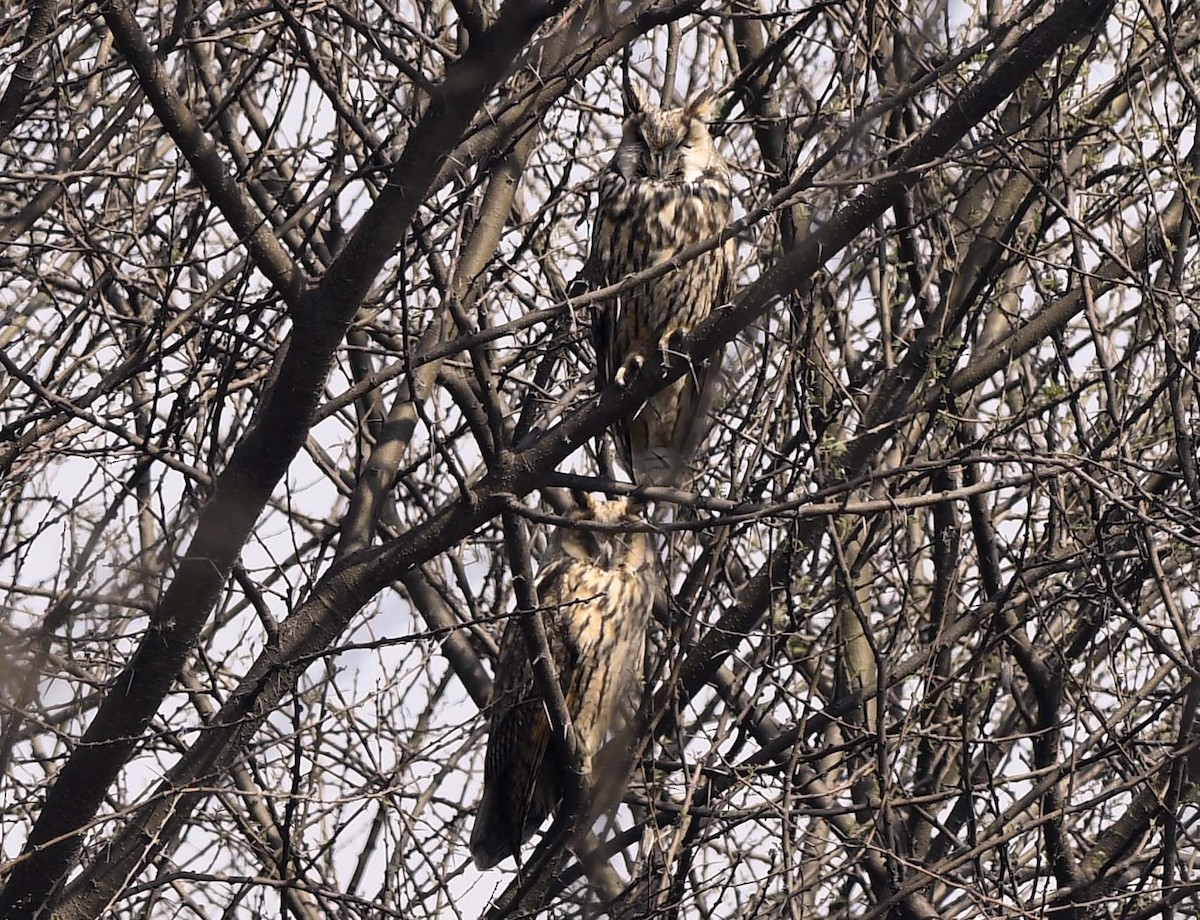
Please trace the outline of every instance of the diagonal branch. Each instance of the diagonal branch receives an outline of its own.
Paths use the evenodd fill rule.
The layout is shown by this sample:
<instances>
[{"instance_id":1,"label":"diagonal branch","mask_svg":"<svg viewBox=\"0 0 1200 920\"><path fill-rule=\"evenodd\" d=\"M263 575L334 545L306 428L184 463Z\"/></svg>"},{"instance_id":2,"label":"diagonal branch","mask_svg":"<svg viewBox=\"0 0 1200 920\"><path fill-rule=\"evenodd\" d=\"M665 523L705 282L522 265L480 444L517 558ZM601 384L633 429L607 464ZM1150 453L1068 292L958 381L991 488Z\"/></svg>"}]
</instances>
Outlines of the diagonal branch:
<instances>
[{"instance_id":1,"label":"diagonal branch","mask_svg":"<svg viewBox=\"0 0 1200 920\"><path fill-rule=\"evenodd\" d=\"M0 143L7 139L17 122L20 109L29 90L32 86L43 47L42 43L48 35L55 18L56 4L53 0L30 0L28 24L16 65L13 69L9 83L0 99Z\"/></svg>"}]
</instances>

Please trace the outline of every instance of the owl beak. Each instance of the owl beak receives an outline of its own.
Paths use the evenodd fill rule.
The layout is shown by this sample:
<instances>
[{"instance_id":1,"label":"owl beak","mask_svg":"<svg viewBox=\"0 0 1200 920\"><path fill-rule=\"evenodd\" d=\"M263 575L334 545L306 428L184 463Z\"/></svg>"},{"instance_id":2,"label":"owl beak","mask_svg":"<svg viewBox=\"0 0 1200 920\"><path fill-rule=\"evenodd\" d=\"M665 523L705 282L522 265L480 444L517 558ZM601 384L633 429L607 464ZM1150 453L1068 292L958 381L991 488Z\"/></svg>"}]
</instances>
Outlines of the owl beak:
<instances>
[{"instance_id":1,"label":"owl beak","mask_svg":"<svg viewBox=\"0 0 1200 920\"><path fill-rule=\"evenodd\" d=\"M658 178L663 178L666 174L668 154L666 150L650 148L650 156L651 176Z\"/></svg>"}]
</instances>

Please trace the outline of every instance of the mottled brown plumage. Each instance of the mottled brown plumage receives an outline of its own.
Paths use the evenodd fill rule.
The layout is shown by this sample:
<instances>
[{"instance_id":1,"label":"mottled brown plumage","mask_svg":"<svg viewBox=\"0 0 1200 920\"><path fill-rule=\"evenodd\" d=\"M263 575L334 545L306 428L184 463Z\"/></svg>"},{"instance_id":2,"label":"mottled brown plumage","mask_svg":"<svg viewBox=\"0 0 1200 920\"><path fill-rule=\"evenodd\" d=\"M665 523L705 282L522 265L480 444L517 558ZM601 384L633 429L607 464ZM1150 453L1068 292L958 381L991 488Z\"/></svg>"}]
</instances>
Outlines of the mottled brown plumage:
<instances>
[{"instance_id":1,"label":"mottled brown plumage","mask_svg":"<svg viewBox=\"0 0 1200 920\"><path fill-rule=\"evenodd\" d=\"M539 573L537 588L550 651L573 726L588 755L596 755L620 702L630 695L640 674L645 631L653 603L655 559L647 533L590 530L582 526L557 531ZM476 864L484 870L517 852L555 807L560 797L550 746L549 725L535 681L520 623L513 617L502 634L491 709L483 795L469 845ZM642 523L626 500L598 501L583 495L583 507L572 515L575 522L620 525Z\"/></svg>"},{"instance_id":2,"label":"mottled brown plumage","mask_svg":"<svg viewBox=\"0 0 1200 920\"><path fill-rule=\"evenodd\" d=\"M676 110L653 107L636 88L626 103L629 110L619 148L600 179L598 209L583 279L592 288L603 287L675 257L684 249L715 236L729 224L731 201L730 174L705 124L715 98L706 91ZM626 380L655 348L669 349L720 305L731 299L734 246L732 239L664 275L629 290L601 305L593 324L599 387ZM719 370L719 358L713 358L664 389L616 429L616 440L624 463L638 484L677 485L686 477L688 466L707 429L708 411Z\"/></svg>"}]
</instances>

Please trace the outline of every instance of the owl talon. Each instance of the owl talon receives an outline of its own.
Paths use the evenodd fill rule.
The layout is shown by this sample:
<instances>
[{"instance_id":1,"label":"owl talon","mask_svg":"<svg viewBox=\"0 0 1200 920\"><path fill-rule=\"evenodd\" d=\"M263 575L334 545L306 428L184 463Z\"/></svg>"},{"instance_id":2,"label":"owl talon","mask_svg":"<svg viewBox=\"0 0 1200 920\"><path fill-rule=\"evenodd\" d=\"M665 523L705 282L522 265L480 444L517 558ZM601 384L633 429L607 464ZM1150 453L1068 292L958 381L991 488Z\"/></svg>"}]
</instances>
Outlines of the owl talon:
<instances>
[{"instance_id":1,"label":"owl talon","mask_svg":"<svg viewBox=\"0 0 1200 920\"><path fill-rule=\"evenodd\" d=\"M690 330L680 327L675 327L667 331L660 340L659 349L666 356L685 353L688 343Z\"/></svg>"},{"instance_id":2,"label":"owl talon","mask_svg":"<svg viewBox=\"0 0 1200 920\"><path fill-rule=\"evenodd\" d=\"M644 363L644 358L639 354L636 353L629 356L623 364L617 371L614 377L615 382L622 387L629 388L640 374Z\"/></svg>"}]
</instances>

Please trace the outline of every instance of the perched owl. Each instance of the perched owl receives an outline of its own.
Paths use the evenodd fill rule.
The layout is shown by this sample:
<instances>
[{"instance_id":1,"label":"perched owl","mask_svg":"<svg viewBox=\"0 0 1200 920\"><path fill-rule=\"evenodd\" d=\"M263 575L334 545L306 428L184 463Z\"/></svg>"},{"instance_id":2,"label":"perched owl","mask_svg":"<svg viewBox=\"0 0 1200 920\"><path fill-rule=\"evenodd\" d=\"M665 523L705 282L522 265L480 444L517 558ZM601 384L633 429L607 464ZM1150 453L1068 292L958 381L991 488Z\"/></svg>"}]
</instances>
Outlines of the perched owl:
<instances>
[{"instance_id":1,"label":"perched owl","mask_svg":"<svg viewBox=\"0 0 1200 920\"><path fill-rule=\"evenodd\" d=\"M706 90L680 108L663 109L652 106L636 87L625 101L628 112L620 145L600 179L598 209L582 280L595 290L677 256L681 251L720 232L730 222L731 196L729 171L705 125L715 96ZM731 300L734 245L731 240L674 270L601 304L593 321L598 387L625 381L652 350L676 348L713 308ZM707 417L720 366L717 356L670 385L617 427L616 440L623 461L637 484L680 485L708 426Z\"/></svg>"},{"instance_id":2,"label":"perched owl","mask_svg":"<svg viewBox=\"0 0 1200 920\"><path fill-rule=\"evenodd\" d=\"M601 745L620 702L636 689L635 676L641 673L644 637L654 597L655 559L647 533L573 527L556 532L538 576L537 589L552 658L574 729L582 745L593 757ZM560 800L547 716L536 684L520 624L515 617L509 620L501 639L491 711L483 794L469 844L476 865L483 870L518 852ZM581 508L571 514L579 524L629 525L643 522L626 500L598 501L580 494Z\"/></svg>"}]
</instances>

